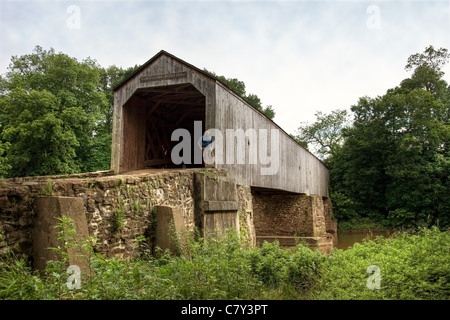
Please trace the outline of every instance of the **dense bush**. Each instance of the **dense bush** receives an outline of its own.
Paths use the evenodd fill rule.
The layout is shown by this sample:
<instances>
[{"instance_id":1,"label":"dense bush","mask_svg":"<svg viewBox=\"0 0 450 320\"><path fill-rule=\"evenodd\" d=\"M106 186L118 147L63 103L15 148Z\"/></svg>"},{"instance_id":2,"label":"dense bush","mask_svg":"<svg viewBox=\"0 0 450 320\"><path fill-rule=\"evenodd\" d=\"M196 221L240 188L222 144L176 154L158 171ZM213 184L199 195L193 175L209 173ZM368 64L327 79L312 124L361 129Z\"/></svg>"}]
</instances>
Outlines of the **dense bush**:
<instances>
[{"instance_id":1,"label":"dense bush","mask_svg":"<svg viewBox=\"0 0 450 320\"><path fill-rule=\"evenodd\" d=\"M321 269L320 280L312 295L315 299L415 299L450 299L450 234L435 229L425 229L414 235L409 235L404 232L389 238L378 237L375 241L365 241L361 244L356 244L346 251L338 250L332 253L324 263ZM367 273L369 266L378 266L380 274L380 289L369 289L366 282L373 274Z\"/></svg>"},{"instance_id":2,"label":"dense bush","mask_svg":"<svg viewBox=\"0 0 450 320\"><path fill-rule=\"evenodd\" d=\"M165 300L216 299L379 299L449 299L450 295L450 233L432 229L425 229L416 234L400 233L390 238L379 237L374 241L365 241L347 250L336 250L326 256L301 244L289 249L283 248L276 242L271 243L265 242L261 247L243 249L236 234L230 233L225 238L191 241L182 255L174 255L168 251L162 252L157 259L148 254L137 260L127 261L106 258L92 252L92 248L85 245L89 259L89 271L83 275L80 289L69 289L67 285L67 262L63 260L50 262L44 276L32 271L23 260L11 256L5 261L0 261L0 299L32 299L36 300L53 299L63 300L68 299L122 299L135 300L140 299ZM380 273L380 289L368 288L367 282L374 275L367 272L369 267L376 265Z\"/></svg>"},{"instance_id":3,"label":"dense bush","mask_svg":"<svg viewBox=\"0 0 450 320\"><path fill-rule=\"evenodd\" d=\"M318 250L314 251L299 243L294 249L285 249L281 247L277 241L270 243L265 241L261 247L249 251L248 256L252 271L262 283L268 286L274 287L286 285L292 286L296 289L302 290L310 288L314 283L318 271L325 258Z\"/></svg>"}]
</instances>

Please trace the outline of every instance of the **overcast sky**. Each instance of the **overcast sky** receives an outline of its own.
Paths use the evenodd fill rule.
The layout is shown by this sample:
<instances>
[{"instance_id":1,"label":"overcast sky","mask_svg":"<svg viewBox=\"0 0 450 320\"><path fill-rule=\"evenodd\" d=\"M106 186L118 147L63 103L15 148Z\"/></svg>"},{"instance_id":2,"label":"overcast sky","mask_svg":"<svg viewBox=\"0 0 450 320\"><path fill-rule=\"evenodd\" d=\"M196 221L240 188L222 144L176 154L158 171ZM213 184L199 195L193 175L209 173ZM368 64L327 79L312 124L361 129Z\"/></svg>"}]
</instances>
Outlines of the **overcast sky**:
<instances>
[{"instance_id":1,"label":"overcast sky","mask_svg":"<svg viewBox=\"0 0 450 320\"><path fill-rule=\"evenodd\" d=\"M115 65L125 68L144 63L161 50L165 50L201 69L205 68L218 74L245 81L247 92L260 96L264 106L272 105L276 112L274 121L289 133L294 133L302 121L314 121L316 111L329 112L335 109L348 109L363 96L375 97L394 87L411 74L403 70L410 54L422 52L428 45L450 49L450 1L309 1L305 0L279 1L191 1L117 0L79 1L75 0L31 1L0 0L0 74L6 73L12 55L30 54L36 45L62 52L80 60L90 56L104 67ZM450 66L447 66L445 79L450 83Z\"/></svg>"}]
</instances>

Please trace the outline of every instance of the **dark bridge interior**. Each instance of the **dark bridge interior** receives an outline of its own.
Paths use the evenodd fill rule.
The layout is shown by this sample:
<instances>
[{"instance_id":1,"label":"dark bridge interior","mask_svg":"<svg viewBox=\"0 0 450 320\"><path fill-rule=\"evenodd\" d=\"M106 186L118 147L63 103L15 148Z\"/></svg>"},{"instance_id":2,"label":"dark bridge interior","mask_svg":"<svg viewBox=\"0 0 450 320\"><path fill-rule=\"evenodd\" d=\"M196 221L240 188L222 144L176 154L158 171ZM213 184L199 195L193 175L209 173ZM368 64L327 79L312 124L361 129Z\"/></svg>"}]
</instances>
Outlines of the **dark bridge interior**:
<instances>
[{"instance_id":1,"label":"dark bridge interior","mask_svg":"<svg viewBox=\"0 0 450 320\"><path fill-rule=\"evenodd\" d=\"M172 133L175 129L183 128L189 131L191 135L192 148L196 147L198 137L194 137L194 121L202 121L202 132L204 131L205 117L205 97L190 84L138 89L124 106L124 148L129 150L123 153L128 159L122 159L121 165L125 171L154 167L159 168L169 168L178 167L171 161L171 149L180 142L171 140ZM193 152L191 152L191 164L186 164L185 167L202 167L202 164L194 164Z\"/></svg>"}]
</instances>

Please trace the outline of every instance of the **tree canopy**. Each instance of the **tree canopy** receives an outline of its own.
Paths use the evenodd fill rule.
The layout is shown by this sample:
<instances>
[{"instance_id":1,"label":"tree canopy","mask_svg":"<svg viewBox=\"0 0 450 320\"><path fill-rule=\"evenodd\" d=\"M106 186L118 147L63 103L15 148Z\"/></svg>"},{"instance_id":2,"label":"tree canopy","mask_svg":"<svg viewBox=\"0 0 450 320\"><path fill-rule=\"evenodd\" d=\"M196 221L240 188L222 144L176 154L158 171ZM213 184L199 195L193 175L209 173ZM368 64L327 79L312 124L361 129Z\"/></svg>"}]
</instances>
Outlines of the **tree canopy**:
<instances>
[{"instance_id":1,"label":"tree canopy","mask_svg":"<svg viewBox=\"0 0 450 320\"><path fill-rule=\"evenodd\" d=\"M342 127L342 120L335 111L328 115L317 113L317 123L300 127L301 138L318 146L319 154L326 156L325 163L330 167L330 185L335 213L339 220L353 219L358 216L365 216L384 221L392 226L416 226L438 224L445 226L450 226L450 87L443 78L444 74L441 69L450 57L445 48L436 49L430 46L425 49L424 53L411 55L407 62L406 69L412 71L411 77L402 81L399 86L387 90L386 94L374 98L368 97L361 97L356 105L352 106L353 120L350 126ZM330 148L336 140L339 148Z\"/></svg>"},{"instance_id":2,"label":"tree canopy","mask_svg":"<svg viewBox=\"0 0 450 320\"><path fill-rule=\"evenodd\" d=\"M62 53L57 53L54 49L46 50L37 45L32 53L18 57L13 56L5 77L1 79L0 95L0 139L8 143L0 145L0 155L7 154L2 159L4 176L19 176L61 174L102 170L109 169L112 122L112 86L130 71L113 66L103 70L96 61L90 58L79 61Z\"/></svg>"},{"instance_id":3,"label":"tree canopy","mask_svg":"<svg viewBox=\"0 0 450 320\"><path fill-rule=\"evenodd\" d=\"M318 157L323 159L336 154L339 150L343 142L343 132L349 123L349 116L347 110L333 110L330 114L326 114L320 111L316 112L316 121L310 125L308 122L303 122L301 126L298 128L298 132L294 139L311 145L315 147L315 152Z\"/></svg>"}]
</instances>

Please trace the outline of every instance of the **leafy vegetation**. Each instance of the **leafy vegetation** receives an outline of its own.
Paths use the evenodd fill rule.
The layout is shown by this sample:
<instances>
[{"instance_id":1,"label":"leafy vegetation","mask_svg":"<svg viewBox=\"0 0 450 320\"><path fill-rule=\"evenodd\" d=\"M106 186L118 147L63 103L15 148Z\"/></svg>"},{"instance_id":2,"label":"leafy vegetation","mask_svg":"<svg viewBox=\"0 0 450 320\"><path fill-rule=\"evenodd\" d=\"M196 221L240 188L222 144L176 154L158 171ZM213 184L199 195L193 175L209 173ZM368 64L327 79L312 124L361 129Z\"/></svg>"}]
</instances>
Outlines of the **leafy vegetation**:
<instances>
[{"instance_id":1,"label":"leafy vegetation","mask_svg":"<svg viewBox=\"0 0 450 320\"><path fill-rule=\"evenodd\" d=\"M329 114L325 114L319 110L315 115L317 120L312 124L305 122L299 127L297 135L292 137L297 141L306 143L308 145L310 144L317 147L316 154L323 159L338 153L343 141L343 131L348 127L349 121L349 116L347 110L334 110Z\"/></svg>"},{"instance_id":2,"label":"leafy vegetation","mask_svg":"<svg viewBox=\"0 0 450 320\"><path fill-rule=\"evenodd\" d=\"M328 255L321 254L318 250L312 250L302 244L288 249L280 247L279 242L265 243L260 247L244 249L237 235L231 231L221 238L188 240L186 250L176 250L179 254L174 254L168 250L161 252L156 259L148 249L144 249L140 258L133 260L121 260L105 257L95 252L89 242L77 242L70 219L63 218L58 225L60 229L59 235L62 245L52 249L61 253L60 261L50 261L43 275L33 271L24 260L10 256L0 262L0 299L95 299L106 300L133 299L170 300L213 299L217 300L250 299L450 299L450 267L448 263L450 256L450 233L440 231L436 228L422 230L416 234L399 233L394 237L387 239L379 237L374 241L366 241L345 251L337 250ZM82 272L78 290L69 284L67 249L78 247L88 262L88 270ZM367 284L370 276L366 271L370 265L376 265L380 271L380 289L369 288ZM139 243L141 249L146 248Z\"/></svg>"},{"instance_id":3,"label":"leafy vegetation","mask_svg":"<svg viewBox=\"0 0 450 320\"><path fill-rule=\"evenodd\" d=\"M10 177L59 174L104 170L109 168L111 143L113 96L112 87L138 66L124 70L113 66L105 69L89 58L79 61L62 53L56 53L53 49L45 50L37 45L32 54L12 57L8 72L0 80L0 176Z\"/></svg>"},{"instance_id":4,"label":"leafy vegetation","mask_svg":"<svg viewBox=\"0 0 450 320\"><path fill-rule=\"evenodd\" d=\"M112 231L115 232L122 230L124 228L126 220L126 209L125 207L126 205L124 201L121 197L117 197L117 201L119 205L113 213L110 218L111 226Z\"/></svg>"},{"instance_id":5,"label":"leafy vegetation","mask_svg":"<svg viewBox=\"0 0 450 320\"><path fill-rule=\"evenodd\" d=\"M50 196L53 194L53 186L52 181L51 179L47 179L46 183L44 188L43 188L37 192L37 195Z\"/></svg>"},{"instance_id":6,"label":"leafy vegetation","mask_svg":"<svg viewBox=\"0 0 450 320\"><path fill-rule=\"evenodd\" d=\"M450 266L447 262L450 258L450 234L446 232L441 232L436 228L420 230L417 234L398 233L395 237L389 238L378 237L375 241L366 241L361 244L357 243L349 250L344 251L340 250L336 251L325 261L321 270L321 275L312 296L317 299L372 299L409 300L423 299L427 300L444 299L450 299ZM380 271L380 289L368 289L367 284L368 275L367 270L370 265L376 265Z\"/></svg>"},{"instance_id":7,"label":"leafy vegetation","mask_svg":"<svg viewBox=\"0 0 450 320\"><path fill-rule=\"evenodd\" d=\"M445 229L450 225L450 85L443 79L444 73L440 70L450 57L447 49L428 46L422 54L414 54L409 58L405 69L413 72L411 77L402 81L399 86L388 90L383 96L360 98L357 104L351 107L353 114L353 121L346 126L346 111L337 110L328 115L318 114L316 123L311 124L303 124L299 129L298 139L311 144L323 158L330 171L330 185L335 217L339 222L354 221L363 218L393 228L413 228L436 225Z\"/></svg>"}]
</instances>

